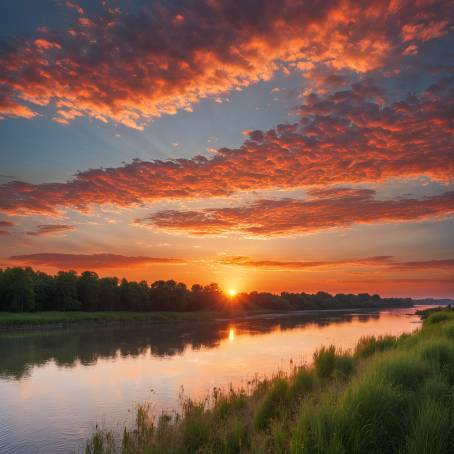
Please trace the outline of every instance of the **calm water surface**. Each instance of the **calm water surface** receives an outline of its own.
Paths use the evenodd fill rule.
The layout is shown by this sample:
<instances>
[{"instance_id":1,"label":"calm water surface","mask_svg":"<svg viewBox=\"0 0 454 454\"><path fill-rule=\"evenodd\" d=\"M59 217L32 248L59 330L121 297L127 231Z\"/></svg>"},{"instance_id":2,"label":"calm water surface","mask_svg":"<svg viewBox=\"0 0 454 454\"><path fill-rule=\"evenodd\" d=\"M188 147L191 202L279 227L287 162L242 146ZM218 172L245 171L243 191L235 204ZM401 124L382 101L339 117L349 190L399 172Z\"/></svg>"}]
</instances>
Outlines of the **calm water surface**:
<instances>
[{"instance_id":1,"label":"calm water surface","mask_svg":"<svg viewBox=\"0 0 454 454\"><path fill-rule=\"evenodd\" d=\"M416 330L420 324L414 308L381 311L332 312L319 315L273 315L229 321L162 324L136 328L107 328L0 334L0 453L65 453L79 451L97 423L116 430L128 422L135 404L148 400L153 402L155 411L178 408L178 396L183 385L185 396L202 397L215 386L239 385L256 376L270 375L279 369L289 369L290 361L310 363L313 352L320 346L332 343L344 348L351 348L362 335L397 334Z\"/></svg>"}]
</instances>

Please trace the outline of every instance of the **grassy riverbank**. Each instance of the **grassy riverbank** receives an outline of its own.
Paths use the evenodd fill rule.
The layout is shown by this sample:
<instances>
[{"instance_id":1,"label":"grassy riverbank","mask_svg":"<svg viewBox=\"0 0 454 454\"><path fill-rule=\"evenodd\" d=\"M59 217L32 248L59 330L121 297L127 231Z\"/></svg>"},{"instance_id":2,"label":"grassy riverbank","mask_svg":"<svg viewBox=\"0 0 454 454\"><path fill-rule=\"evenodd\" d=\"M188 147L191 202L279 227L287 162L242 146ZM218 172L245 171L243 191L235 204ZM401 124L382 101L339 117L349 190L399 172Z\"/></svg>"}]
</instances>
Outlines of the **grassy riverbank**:
<instances>
[{"instance_id":1,"label":"grassy riverbank","mask_svg":"<svg viewBox=\"0 0 454 454\"><path fill-rule=\"evenodd\" d=\"M391 336L362 339L353 351L342 352L331 346L323 348L314 355L313 367L298 367L288 374L279 374L267 380L250 383L243 389L220 391L216 389L204 402L183 401L180 415L152 416L147 405L138 408L135 427L124 431L120 445L116 445L113 434L99 430L89 442L86 449L86 454L119 452L124 453L238 453L283 453L441 453L454 452L454 310L445 310L430 313L419 332L397 338Z\"/></svg>"},{"instance_id":2,"label":"grassy riverbank","mask_svg":"<svg viewBox=\"0 0 454 454\"><path fill-rule=\"evenodd\" d=\"M359 307L324 309L311 309L298 311L294 310L248 309L232 307L228 309L213 311L160 311L142 312L120 311L99 311L95 312L77 311L46 311L17 313L17 312L0 312L0 331L47 328L52 328L78 326L90 326L95 325L106 326L120 324L126 324L173 321L199 321L251 316L257 316L263 314L295 314L299 313L314 314L332 311L339 312L353 310L375 310L375 307L367 308Z\"/></svg>"},{"instance_id":3,"label":"grassy riverbank","mask_svg":"<svg viewBox=\"0 0 454 454\"><path fill-rule=\"evenodd\" d=\"M35 328L50 326L68 326L86 324L96 324L105 325L119 323L148 322L161 321L176 321L212 319L219 316L219 313L213 312L129 312L125 311L85 312L79 311L69 312L48 311L44 312L19 313L7 312L0 312L0 329L30 328L37 327Z\"/></svg>"}]
</instances>

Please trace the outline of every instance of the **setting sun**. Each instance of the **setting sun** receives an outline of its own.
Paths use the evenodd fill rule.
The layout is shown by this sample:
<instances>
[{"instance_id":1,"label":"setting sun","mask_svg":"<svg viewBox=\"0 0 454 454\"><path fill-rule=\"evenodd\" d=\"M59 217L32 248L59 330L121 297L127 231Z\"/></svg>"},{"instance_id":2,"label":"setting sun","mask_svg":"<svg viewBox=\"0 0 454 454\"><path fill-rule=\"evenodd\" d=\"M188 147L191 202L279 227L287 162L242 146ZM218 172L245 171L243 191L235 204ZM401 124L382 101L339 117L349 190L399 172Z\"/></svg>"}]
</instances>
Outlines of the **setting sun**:
<instances>
[{"instance_id":1,"label":"setting sun","mask_svg":"<svg viewBox=\"0 0 454 454\"><path fill-rule=\"evenodd\" d=\"M247 0L0 0L0 454L35 452L158 452L313 452L454 453L454 133L454 0Z\"/></svg>"}]
</instances>

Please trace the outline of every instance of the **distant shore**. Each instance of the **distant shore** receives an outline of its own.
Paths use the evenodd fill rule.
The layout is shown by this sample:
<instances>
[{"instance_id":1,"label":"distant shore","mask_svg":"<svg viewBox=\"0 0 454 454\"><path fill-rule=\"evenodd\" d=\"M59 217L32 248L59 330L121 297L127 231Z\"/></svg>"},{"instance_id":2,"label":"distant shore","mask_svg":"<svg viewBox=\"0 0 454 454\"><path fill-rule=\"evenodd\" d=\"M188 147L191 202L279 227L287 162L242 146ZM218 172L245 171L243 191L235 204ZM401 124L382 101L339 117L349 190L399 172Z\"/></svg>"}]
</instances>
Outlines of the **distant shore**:
<instances>
[{"instance_id":1,"label":"distant shore","mask_svg":"<svg viewBox=\"0 0 454 454\"><path fill-rule=\"evenodd\" d=\"M365 311L411 307L414 306L401 306L397 305L385 307L353 307L326 309L327 308L300 310L247 310L241 309L225 311L221 311L149 312L107 311L94 312L72 311L65 312L61 311L50 311L23 313L0 312L0 331L44 329L53 329L86 326L127 326L141 324L167 322L212 321L239 318L251 318L268 315L273 317L277 316L306 315L331 312L340 312L364 310Z\"/></svg>"}]
</instances>

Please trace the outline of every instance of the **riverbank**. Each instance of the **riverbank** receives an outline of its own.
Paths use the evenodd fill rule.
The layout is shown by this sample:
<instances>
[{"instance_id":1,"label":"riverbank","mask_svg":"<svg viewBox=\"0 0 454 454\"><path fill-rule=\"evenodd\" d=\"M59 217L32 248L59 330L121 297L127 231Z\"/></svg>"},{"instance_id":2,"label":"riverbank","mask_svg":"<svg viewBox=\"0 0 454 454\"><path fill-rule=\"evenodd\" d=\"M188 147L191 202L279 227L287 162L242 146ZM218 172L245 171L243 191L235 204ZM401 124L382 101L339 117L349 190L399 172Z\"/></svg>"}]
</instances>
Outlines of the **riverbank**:
<instances>
[{"instance_id":1,"label":"riverbank","mask_svg":"<svg viewBox=\"0 0 454 454\"><path fill-rule=\"evenodd\" d=\"M423 328L412 335L374 337L361 340L353 351L343 352L330 345L315 352L312 367L296 367L288 374L280 373L266 380L249 382L243 389L216 390L202 402L183 401L180 416L170 415L152 416L148 404L138 407L135 427L125 430L122 436L121 447L116 446L114 433L98 431L88 443L86 453L204 452L208 453L267 452L313 453L318 452L347 453L444 453L452 451L454 444L454 309L443 309L429 315L424 322Z\"/></svg>"},{"instance_id":2,"label":"riverbank","mask_svg":"<svg viewBox=\"0 0 454 454\"><path fill-rule=\"evenodd\" d=\"M17 313L5 312L0 312L0 330L32 329L74 327L95 325L108 326L118 324L129 324L146 323L166 321L176 321L209 320L213 319L220 314L213 312L124 312L120 311L104 312L85 312L79 311L69 312L50 311L46 312Z\"/></svg>"},{"instance_id":3,"label":"riverbank","mask_svg":"<svg viewBox=\"0 0 454 454\"><path fill-rule=\"evenodd\" d=\"M353 307L329 309L284 310L267 310L259 309L255 310L235 309L220 311L197 311L175 312L171 311L151 312L110 311L94 312L72 311L50 311L21 313L13 312L0 312L0 331L46 329L52 329L74 327L106 326L144 324L148 323L167 322L204 321L224 320L238 318L248 318L261 317L267 315L271 317L280 316L303 315L313 315L332 312L361 311L376 311L386 308L372 307ZM385 309L399 308L401 306L391 307Z\"/></svg>"}]
</instances>

